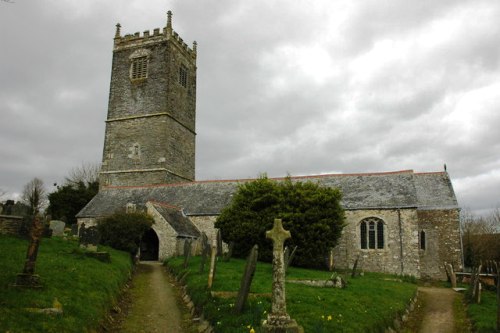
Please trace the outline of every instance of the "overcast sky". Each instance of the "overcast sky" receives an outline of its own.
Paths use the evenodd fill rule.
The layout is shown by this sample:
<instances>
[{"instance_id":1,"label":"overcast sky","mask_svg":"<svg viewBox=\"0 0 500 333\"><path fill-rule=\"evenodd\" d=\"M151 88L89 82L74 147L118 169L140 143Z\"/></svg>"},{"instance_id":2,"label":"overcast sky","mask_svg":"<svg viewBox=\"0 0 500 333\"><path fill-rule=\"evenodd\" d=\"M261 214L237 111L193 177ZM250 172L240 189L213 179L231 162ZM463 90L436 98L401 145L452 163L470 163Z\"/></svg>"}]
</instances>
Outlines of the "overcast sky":
<instances>
[{"instance_id":1,"label":"overcast sky","mask_svg":"<svg viewBox=\"0 0 500 333\"><path fill-rule=\"evenodd\" d=\"M264 171L270 176L393 171L411 169L420 172L442 171L446 162L460 206L479 213L500 205L500 0L420 1L380 0L341 1L201 0L166 1L79 0L0 0L0 189L8 193L2 198L15 197L33 177L40 177L51 192L53 182L61 183L70 170L85 163L101 162L110 77L113 39L116 23L121 23L124 34L164 27L167 9L173 10L173 27L189 45L198 41L196 178L200 180L256 177Z\"/></svg>"}]
</instances>

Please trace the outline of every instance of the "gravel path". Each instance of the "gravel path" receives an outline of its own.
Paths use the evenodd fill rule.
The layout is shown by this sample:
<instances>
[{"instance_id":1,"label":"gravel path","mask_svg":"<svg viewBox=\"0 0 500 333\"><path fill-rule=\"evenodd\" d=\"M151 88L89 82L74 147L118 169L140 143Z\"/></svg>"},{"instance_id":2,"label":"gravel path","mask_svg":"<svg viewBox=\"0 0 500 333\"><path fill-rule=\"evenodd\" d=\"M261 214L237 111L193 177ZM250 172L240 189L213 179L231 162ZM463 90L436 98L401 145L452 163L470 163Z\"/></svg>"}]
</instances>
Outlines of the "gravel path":
<instances>
[{"instance_id":1,"label":"gravel path","mask_svg":"<svg viewBox=\"0 0 500 333\"><path fill-rule=\"evenodd\" d=\"M174 286L162 265L158 262L141 262L138 266L138 270L134 278L133 285L130 291L132 303L127 316L121 327L121 332L132 333L181 333L186 332L185 328L186 322L186 314L183 309L178 306L179 297L177 291Z\"/></svg>"},{"instance_id":2,"label":"gravel path","mask_svg":"<svg viewBox=\"0 0 500 333\"><path fill-rule=\"evenodd\" d=\"M451 333L455 332L454 327L453 304L456 294L452 289L429 287L419 287L419 298L422 298L424 305L422 323L419 332L424 333Z\"/></svg>"}]
</instances>

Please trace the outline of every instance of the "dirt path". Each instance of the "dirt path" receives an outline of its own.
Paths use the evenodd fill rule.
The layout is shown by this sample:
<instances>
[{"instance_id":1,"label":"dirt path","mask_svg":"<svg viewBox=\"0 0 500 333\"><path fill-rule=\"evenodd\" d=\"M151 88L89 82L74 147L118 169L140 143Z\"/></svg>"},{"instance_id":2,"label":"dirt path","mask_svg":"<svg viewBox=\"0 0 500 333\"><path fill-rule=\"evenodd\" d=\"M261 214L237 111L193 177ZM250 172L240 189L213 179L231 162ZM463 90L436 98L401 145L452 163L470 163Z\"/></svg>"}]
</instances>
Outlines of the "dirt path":
<instances>
[{"instance_id":1,"label":"dirt path","mask_svg":"<svg viewBox=\"0 0 500 333\"><path fill-rule=\"evenodd\" d=\"M178 306L179 302L179 295L168 275L165 271L160 262L142 262L137 267L138 271L134 277L133 285L130 291L131 304L126 317L120 328L120 332L139 333L180 333L187 332L186 328L188 324L189 320L184 308Z\"/></svg>"},{"instance_id":2,"label":"dirt path","mask_svg":"<svg viewBox=\"0 0 500 333\"><path fill-rule=\"evenodd\" d=\"M454 323L453 305L456 294L452 289L429 287L419 287L419 298L421 298L424 305L422 316L422 322L419 331L421 333L451 333L455 332Z\"/></svg>"}]
</instances>

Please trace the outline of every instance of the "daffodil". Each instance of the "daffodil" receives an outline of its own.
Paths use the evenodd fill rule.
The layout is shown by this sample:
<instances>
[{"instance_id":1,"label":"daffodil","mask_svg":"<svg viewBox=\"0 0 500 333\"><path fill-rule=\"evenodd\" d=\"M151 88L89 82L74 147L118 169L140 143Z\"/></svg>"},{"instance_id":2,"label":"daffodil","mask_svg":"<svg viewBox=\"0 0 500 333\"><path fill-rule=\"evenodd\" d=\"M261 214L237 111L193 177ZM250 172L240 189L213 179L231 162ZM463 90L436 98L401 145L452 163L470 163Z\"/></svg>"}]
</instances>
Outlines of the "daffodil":
<instances>
[{"instance_id":1,"label":"daffodil","mask_svg":"<svg viewBox=\"0 0 500 333\"><path fill-rule=\"evenodd\" d=\"M328 315L327 320L330 321L332 320L332 316L330 315Z\"/></svg>"}]
</instances>

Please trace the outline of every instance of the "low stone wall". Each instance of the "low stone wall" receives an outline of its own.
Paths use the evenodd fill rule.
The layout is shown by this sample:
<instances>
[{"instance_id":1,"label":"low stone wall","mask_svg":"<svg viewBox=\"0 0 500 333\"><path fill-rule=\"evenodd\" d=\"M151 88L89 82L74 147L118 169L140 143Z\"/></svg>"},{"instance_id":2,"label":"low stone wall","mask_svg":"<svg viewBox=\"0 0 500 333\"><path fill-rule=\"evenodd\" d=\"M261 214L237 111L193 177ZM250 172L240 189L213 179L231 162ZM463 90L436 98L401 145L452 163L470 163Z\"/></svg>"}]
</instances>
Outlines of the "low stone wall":
<instances>
[{"instance_id":1,"label":"low stone wall","mask_svg":"<svg viewBox=\"0 0 500 333\"><path fill-rule=\"evenodd\" d=\"M0 234L11 235L21 235L24 228L24 219L22 216L6 215L0 215Z\"/></svg>"},{"instance_id":2,"label":"low stone wall","mask_svg":"<svg viewBox=\"0 0 500 333\"><path fill-rule=\"evenodd\" d=\"M388 327L385 331L385 333L392 333L401 332L404 324L408 319L412 311L414 311L418 298L418 290L417 290L414 296L407 305L405 311L396 318L394 319L392 327Z\"/></svg>"}]
</instances>

